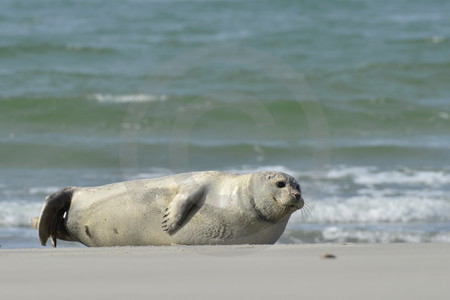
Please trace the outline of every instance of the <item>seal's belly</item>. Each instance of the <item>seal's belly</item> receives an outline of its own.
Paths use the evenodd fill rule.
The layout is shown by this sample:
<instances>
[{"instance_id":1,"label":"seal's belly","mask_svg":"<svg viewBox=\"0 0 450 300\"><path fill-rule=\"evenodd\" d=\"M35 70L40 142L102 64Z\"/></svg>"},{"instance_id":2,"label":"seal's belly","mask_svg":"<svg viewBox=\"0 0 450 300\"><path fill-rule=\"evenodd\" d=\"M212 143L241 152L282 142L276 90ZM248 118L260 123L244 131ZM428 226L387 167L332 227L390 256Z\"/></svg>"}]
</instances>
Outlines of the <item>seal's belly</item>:
<instances>
[{"instance_id":1,"label":"seal's belly","mask_svg":"<svg viewBox=\"0 0 450 300\"><path fill-rule=\"evenodd\" d=\"M170 190L163 190L157 191L154 189L138 194L130 195L129 189L116 189L110 192L106 191L99 192L92 189L86 189L77 193L74 197L68 214L66 220L66 227L68 231L75 239L88 246L111 246L140 245L169 245L171 242L168 236L161 228L162 215L163 215L162 207L167 205L168 200L172 197ZM97 196L101 194L101 198Z\"/></svg>"},{"instance_id":2,"label":"seal's belly","mask_svg":"<svg viewBox=\"0 0 450 300\"><path fill-rule=\"evenodd\" d=\"M184 222L183 226L174 234L170 237L173 244L199 245L215 245L238 244L274 244L284 230L286 224L263 224L250 215L230 209L205 205L199 211L188 217L188 222Z\"/></svg>"},{"instance_id":3,"label":"seal's belly","mask_svg":"<svg viewBox=\"0 0 450 300\"><path fill-rule=\"evenodd\" d=\"M221 245L254 244L274 244L279 238L284 231L285 225L283 224L271 224L271 226L252 225L245 227L238 228L239 223L218 223L208 228L202 227L197 227L192 230L187 226L183 228L173 236L173 244L198 245Z\"/></svg>"},{"instance_id":4,"label":"seal's belly","mask_svg":"<svg viewBox=\"0 0 450 300\"><path fill-rule=\"evenodd\" d=\"M129 201L121 202L116 200L105 202L101 201L77 206L75 202L68 215L66 225L69 231L82 243L88 246L116 246L169 245L174 244L197 245L245 244L271 244L275 242L284 230L285 224L264 224L240 212L233 212L224 208L205 205L198 209L194 209L187 217L178 231L170 235L162 229L163 212L160 205L152 205L152 201L158 202L156 198L150 201L136 200L133 205L129 205Z\"/></svg>"}]
</instances>

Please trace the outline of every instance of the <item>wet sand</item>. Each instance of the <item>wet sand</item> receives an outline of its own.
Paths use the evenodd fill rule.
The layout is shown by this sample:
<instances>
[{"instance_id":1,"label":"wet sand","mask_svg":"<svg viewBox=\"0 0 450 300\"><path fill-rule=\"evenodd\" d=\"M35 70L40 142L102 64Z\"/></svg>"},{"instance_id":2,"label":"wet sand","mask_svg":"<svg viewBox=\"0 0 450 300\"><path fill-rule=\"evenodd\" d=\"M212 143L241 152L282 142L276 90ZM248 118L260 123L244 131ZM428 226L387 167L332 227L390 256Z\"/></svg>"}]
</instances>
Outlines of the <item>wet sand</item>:
<instances>
[{"instance_id":1,"label":"wet sand","mask_svg":"<svg viewBox=\"0 0 450 300\"><path fill-rule=\"evenodd\" d=\"M316 244L314 245L233 246L118 247L114 248L81 248L0 250L0 299L46 299L59 297L65 299L191 299L282 299L406 299L450 299L450 244L376 244L372 245L350 244L344 245Z\"/></svg>"}]
</instances>

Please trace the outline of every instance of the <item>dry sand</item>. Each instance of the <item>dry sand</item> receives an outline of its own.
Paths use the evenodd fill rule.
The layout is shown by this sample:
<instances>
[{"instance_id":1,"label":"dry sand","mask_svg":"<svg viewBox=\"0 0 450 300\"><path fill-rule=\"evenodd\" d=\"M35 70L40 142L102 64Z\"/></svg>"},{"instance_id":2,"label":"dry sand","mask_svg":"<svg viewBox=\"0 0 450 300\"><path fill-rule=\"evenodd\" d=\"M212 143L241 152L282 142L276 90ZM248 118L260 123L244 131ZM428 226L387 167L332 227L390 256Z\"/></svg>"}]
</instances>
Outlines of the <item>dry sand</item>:
<instances>
[{"instance_id":1,"label":"dry sand","mask_svg":"<svg viewBox=\"0 0 450 300\"><path fill-rule=\"evenodd\" d=\"M411 244L337 245L319 244L315 245L234 246L200 246L92 248L76 248L17 250L0 250L0 299L110 299L292 299L442 299L450 300L450 244ZM322 258L327 254L333 255L337 258Z\"/></svg>"}]
</instances>

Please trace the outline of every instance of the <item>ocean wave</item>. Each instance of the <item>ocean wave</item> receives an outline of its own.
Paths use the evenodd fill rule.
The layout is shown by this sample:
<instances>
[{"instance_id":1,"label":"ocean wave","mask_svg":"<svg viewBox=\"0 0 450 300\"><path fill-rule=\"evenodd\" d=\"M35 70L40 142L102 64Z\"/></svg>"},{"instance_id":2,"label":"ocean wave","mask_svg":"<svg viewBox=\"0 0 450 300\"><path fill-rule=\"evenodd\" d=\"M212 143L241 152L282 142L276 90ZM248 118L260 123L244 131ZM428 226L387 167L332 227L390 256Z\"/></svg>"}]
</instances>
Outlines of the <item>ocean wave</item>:
<instances>
[{"instance_id":1,"label":"ocean wave","mask_svg":"<svg viewBox=\"0 0 450 300\"><path fill-rule=\"evenodd\" d=\"M273 165L259 166L243 165L238 168L235 167L233 168L226 169L227 172L235 173L240 174L258 172L267 171L271 171L282 172L290 175L294 177L300 175L300 172L294 170L282 165Z\"/></svg>"},{"instance_id":2,"label":"ocean wave","mask_svg":"<svg viewBox=\"0 0 450 300\"><path fill-rule=\"evenodd\" d=\"M445 43L449 41L449 39L443 36L435 35L433 35L428 37L414 38L398 38L391 40L389 40L389 43L398 44L436 44Z\"/></svg>"},{"instance_id":3,"label":"ocean wave","mask_svg":"<svg viewBox=\"0 0 450 300\"><path fill-rule=\"evenodd\" d=\"M419 234L408 233L400 232L396 232L392 233L384 230L370 231L358 229L346 229L332 226L325 229L322 233L322 237L324 241L333 242L341 242L352 241L372 243L387 243L396 241L411 242L417 243L422 241L423 235Z\"/></svg>"},{"instance_id":4,"label":"ocean wave","mask_svg":"<svg viewBox=\"0 0 450 300\"><path fill-rule=\"evenodd\" d=\"M404 223L419 222L450 221L450 201L443 199L435 199L424 197L416 197L402 196L381 197L359 196L344 198L332 198L310 203L311 209L309 218L305 220L299 215L295 215L292 222L299 223L303 222L332 224L333 223L345 224L358 223L392 223L399 222Z\"/></svg>"},{"instance_id":5,"label":"ocean wave","mask_svg":"<svg viewBox=\"0 0 450 300\"><path fill-rule=\"evenodd\" d=\"M443 62L422 62L414 64L396 62L398 63L380 62L375 62L365 63L357 66L357 68L353 71L367 71L380 70L403 71L409 71L421 69L438 69L447 68L450 64L448 60ZM412 75L414 74L410 74L410 76Z\"/></svg>"},{"instance_id":6,"label":"ocean wave","mask_svg":"<svg viewBox=\"0 0 450 300\"><path fill-rule=\"evenodd\" d=\"M291 224L347 224L390 223L438 222L450 222L450 198L448 194L448 188L450 181L450 172L443 170L418 170L406 169L382 170L372 166L348 167L343 166L333 167L323 170L303 170L280 164L266 165L255 164L230 167L221 170L240 174L271 170L287 173L298 179L302 187L303 195L309 207L309 213L303 212L295 213L291 220ZM44 197L60 188L56 186L32 186L20 191L11 191L10 199L17 197L27 197L28 201L18 201L8 200L0 203L0 226L24 226L29 224L29 219L37 215ZM174 170L161 167L153 167L146 170L123 169L121 173L122 178L126 180L160 177L173 174Z\"/></svg>"},{"instance_id":7,"label":"ocean wave","mask_svg":"<svg viewBox=\"0 0 450 300\"><path fill-rule=\"evenodd\" d=\"M14 44L8 45L4 45L0 46L0 56L16 56L22 53L26 54L30 53L34 54L38 53L61 52L72 52L90 54L113 54L117 52L117 50L112 48L103 47L94 45L68 44L44 43Z\"/></svg>"},{"instance_id":8,"label":"ocean wave","mask_svg":"<svg viewBox=\"0 0 450 300\"><path fill-rule=\"evenodd\" d=\"M55 192L60 189L60 187L52 186L48 187L32 187L28 189L28 194L34 196L48 195Z\"/></svg>"},{"instance_id":9,"label":"ocean wave","mask_svg":"<svg viewBox=\"0 0 450 300\"><path fill-rule=\"evenodd\" d=\"M416 170L404 168L398 169L381 169L371 166L332 167L327 170L321 170L302 172L294 172L303 187L304 197L311 209L307 219L301 214L294 214L292 220L293 224L311 223L326 224L390 223L396 222L401 223L450 221L450 198L447 193L450 181L450 172L446 170Z\"/></svg>"},{"instance_id":10,"label":"ocean wave","mask_svg":"<svg viewBox=\"0 0 450 300\"><path fill-rule=\"evenodd\" d=\"M146 179L160 177L167 176L173 174L173 171L169 169L165 168L150 168L147 172L143 172L133 173L129 172L129 171L124 173L124 178L127 180L131 180Z\"/></svg>"},{"instance_id":11,"label":"ocean wave","mask_svg":"<svg viewBox=\"0 0 450 300\"><path fill-rule=\"evenodd\" d=\"M278 243L282 244L319 243L400 243L398 242L407 243L450 243L450 232L446 231L433 231L427 232L421 229L402 227L379 228L360 227L328 226L313 230L287 229L281 238Z\"/></svg>"},{"instance_id":12,"label":"ocean wave","mask_svg":"<svg viewBox=\"0 0 450 300\"><path fill-rule=\"evenodd\" d=\"M154 102L164 102L169 98L165 95L140 94L113 95L109 94L93 94L88 97L91 98L101 103L131 103Z\"/></svg>"},{"instance_id":13,"label":"ocean wave","mask_svg":"<svg viewBox=\"0 0 450 300\"><path fill-rule=\"evenodd\" d=\"M0 202L0 227L31 227L31 218L38 216L42 205L42 203L37 202L15 201L7 201L5 202Z\"/></svg>"},{"instance_id":14,"label":"ocean wave","mask_svg":"<svg viewBox=\"0 0 450 300\"><path fill-rule=\"evenodd\" d=\"M437 187L450 184L450 172L445 170L414 170L406 168L403 168L399 170L380 170L376 167L340 167L331 169L327 172L326 177L329 179L341 179L345 178L350 179L356 184L373 186L371 185L393 184L414 185L418 185L418 184Z\"/></svg>"}]
</instances>

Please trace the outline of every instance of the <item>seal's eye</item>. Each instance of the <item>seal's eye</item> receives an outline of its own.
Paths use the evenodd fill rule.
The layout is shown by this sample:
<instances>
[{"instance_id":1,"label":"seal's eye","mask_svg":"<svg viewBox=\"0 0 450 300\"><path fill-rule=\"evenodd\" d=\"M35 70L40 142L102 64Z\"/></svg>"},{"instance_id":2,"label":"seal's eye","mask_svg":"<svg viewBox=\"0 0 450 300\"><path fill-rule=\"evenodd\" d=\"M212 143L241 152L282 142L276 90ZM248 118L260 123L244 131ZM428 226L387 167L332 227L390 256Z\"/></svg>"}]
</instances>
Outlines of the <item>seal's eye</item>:
<instances>
[{"instance_id":1,"label":"seal's eye","mask_svg":"<svg viewBox=\"0 0 450 300\"><path fill-rule=\"evenodd\" d=\"M276 185L278 188L282 188L286 186L285 182L281 181L278 181L276 184Z\"/></svg>"}]
</instances>

